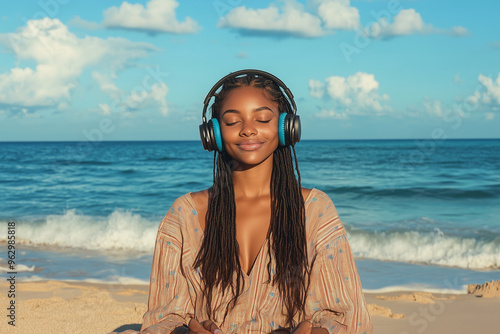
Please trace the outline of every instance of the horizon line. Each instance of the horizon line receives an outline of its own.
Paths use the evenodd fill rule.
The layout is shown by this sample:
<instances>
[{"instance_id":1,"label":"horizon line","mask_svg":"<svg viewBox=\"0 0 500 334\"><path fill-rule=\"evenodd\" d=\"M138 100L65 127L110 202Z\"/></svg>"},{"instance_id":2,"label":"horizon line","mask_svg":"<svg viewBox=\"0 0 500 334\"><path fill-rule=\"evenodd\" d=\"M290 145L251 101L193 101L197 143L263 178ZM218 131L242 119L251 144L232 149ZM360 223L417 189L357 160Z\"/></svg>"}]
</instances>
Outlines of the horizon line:
<instances>
[{"instance_id":1,"label":"horizon line","mask_svg":"<svg viewBox=\"0 0 500 334\"><path fill-rule=\"evenodd\" d=\"M193 142L200 141L200 139L167 140L165 139L140 139L136 140L20 140L14 140L10 141L8 140L4 140L0 141L0 143L42 143L73 142L109 142L107 143L116 142ZM500 137L496 138L492 137L488 137L484 138L440 138L436 139L428 138L386 138L352 139L305 139L300 141L299 143L305 141L399 141L419 140L436 141L459 140L500 140Z\"/></svg>"}]
</instances>

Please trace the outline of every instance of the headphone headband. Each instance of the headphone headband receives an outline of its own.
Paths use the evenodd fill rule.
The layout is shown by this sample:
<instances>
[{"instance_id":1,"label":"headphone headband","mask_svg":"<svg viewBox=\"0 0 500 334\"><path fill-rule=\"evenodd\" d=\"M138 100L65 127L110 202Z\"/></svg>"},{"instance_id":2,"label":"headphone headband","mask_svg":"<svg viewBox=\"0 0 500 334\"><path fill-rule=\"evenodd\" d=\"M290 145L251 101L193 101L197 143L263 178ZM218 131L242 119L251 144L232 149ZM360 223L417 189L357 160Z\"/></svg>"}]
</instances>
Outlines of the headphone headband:
<instances>
[{"instance_id":1,"label":"headphone headband","mask_svg":"<svg viewBox=\"0 0 500 334\"><path fill-rule=\"evenodd\" d=\"M253 74L266 77L270 79L276 83L284 92L292 106L294 116L296 113L297 109L296 105L294 101L293 95L287 86L278 78L270 73L264 71L253 69L246 69L230 73L219 80L212 88L207 95L204 101L203 116L203 122L206 123L206 113L209 103L211 99L214 95L217 90L223 85L224 81L231 77L236 77L245 74Z\"/></svg>"},{"instance_id":2,"label":"headphone headband","mask_svg":"<svg viewBox=\"0 0 500 334\"><path fill-rule=\"evenodd\" d=\"M206 118L206 112L211 98L215 96L217 91L224 83L227 79L233 77L235 78L241 75L255 75L264 77L273 81L286 96L293 109L293 113L288 111L280 114L278 122L278 130L279 144L283 146L293 145L300 141L301 134L300 117L296 114L297 108L291 92L281 80L270 73L259 70L250 69L236 71L225 76L216 83L209 92L204 100L203 117L203 123L199 126L200 136L204 149L210 151L217 151L221 152L225 149L221 133L221 129L217 118L212 117L207 123Z\"/></svg>"}]
</instances>

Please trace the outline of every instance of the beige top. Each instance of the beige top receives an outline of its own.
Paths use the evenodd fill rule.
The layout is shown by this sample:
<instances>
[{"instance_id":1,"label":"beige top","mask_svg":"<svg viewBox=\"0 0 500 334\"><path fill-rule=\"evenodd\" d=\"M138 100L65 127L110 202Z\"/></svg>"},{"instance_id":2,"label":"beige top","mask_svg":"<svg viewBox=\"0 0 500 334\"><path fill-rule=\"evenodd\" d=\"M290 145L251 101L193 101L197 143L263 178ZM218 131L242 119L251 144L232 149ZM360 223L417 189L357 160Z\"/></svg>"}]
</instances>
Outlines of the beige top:
<instances>
[{"instance_id":1,"label":"beige top","mask_svg":"<svg viewBox=\"0 0 500 334\"><path fill-rule=\"evenodd\" d=\"M311 283L306 301L306 319L311 321L314 326L324 327L331 333L372 333L373 329L362 291L357 270L347 238L345 230L334 205L328 195L320 190L313 188L305 200L306 222L306 232L309 262L317 255L311 274ZM143 316L142 333L170 333L174 328L188 323L193 316L200 322L209 319L201 302L202 293L200 275L200 271L191 268L202 241L203 233L198 220L198 214L190 192L176 199L159 226L154 252L149 291L148 311ZM281 304L277 287L264 283L267 279L267 252L268 242L264 241L249 275L243 272L245 286L236 306L228 314L225 322L221 324L226 306L230 299L230 294L222 298L220 291L214 287L214 305L223 304L216 323L224 333L266 333L285 325L286 318L281 312ZM184 276L180 269L181 262L184 270ZM270 273L274 274L274 262ZM330 310L340 312L339 316Z\"/></svg>"}]
</instances>

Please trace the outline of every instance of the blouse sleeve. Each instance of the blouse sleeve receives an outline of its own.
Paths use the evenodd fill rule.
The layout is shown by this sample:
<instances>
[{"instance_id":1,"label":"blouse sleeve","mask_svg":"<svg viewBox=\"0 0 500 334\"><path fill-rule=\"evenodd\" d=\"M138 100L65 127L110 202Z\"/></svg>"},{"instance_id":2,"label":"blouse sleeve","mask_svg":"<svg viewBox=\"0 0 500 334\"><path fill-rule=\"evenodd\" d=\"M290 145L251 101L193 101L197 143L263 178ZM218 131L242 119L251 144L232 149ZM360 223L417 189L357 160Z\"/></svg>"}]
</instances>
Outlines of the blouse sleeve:
<instances>
[{"instance_id":1,"label":"blouse sleeve","mask_svg":"<svg viewBox=\"0 0 500 334\"><path fill-rule=\"evenodd\" d=\"M316 258L311 273L311 281L308 295L306 301L306 314L311 315L310 320L314 326L326 328L330 333L360 333L368 334L373 332L373 326L368 312L356 266L344 227L339 217L336 209L328 195L323 193L323 197L317 204L318 209L313 211L314 216L307 219L317 219L316 228L316 236L312 246L316 253Z\"/></svg>"},{"instance_id":2,"label":"blouse sleeve","mask_svg":"<svg viewBox=\"0 0 500 334\"><path fill-rule=\"evenodd\" d=\"M178 199L176 200L162 221L158 231L156 240L151 273L150 282L148 306L148 310L144 315L141 333L165 333L169 334L177 327L187 324L194 314L194 308L190 298L187 282L181 271L181 262L183 239L181 226L184 222L182 208Z\"/></svg>"}]
</instances>

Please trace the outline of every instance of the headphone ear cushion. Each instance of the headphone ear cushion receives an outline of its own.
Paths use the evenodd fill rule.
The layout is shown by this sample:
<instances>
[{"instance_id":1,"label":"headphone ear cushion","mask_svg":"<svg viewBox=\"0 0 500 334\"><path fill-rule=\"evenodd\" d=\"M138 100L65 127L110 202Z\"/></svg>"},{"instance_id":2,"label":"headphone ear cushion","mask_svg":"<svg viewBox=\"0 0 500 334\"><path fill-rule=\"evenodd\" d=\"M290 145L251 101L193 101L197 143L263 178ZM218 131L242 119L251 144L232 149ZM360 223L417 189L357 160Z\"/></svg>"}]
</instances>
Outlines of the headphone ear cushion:
<instances>
[{"instance_id":1,"label":"headphone ear cushion","mask_svg":"<svg viewBox=\"0 0 500 334\"><path fill-rule=\"evenodd\" d=\"M286 144L285 127L285 120L287 116L287 114L286 112L282 112L284 113L280 114L279 119L278 131L279 141L280 145L285 146L286 146L287 142Z\"/></svg>"},{"instance_id":2,"label":"headphone ear cushion","mask_svg":"<svg viewBox=\"0 0 500 334\"><path fill-rule=\"evenodd\" d=\"M211 122L212 127L216 146L218 151L221 152L224 150L220 127L218 120L216 118L212 118L209 122Z\"/></svg>"}]
</instances>

